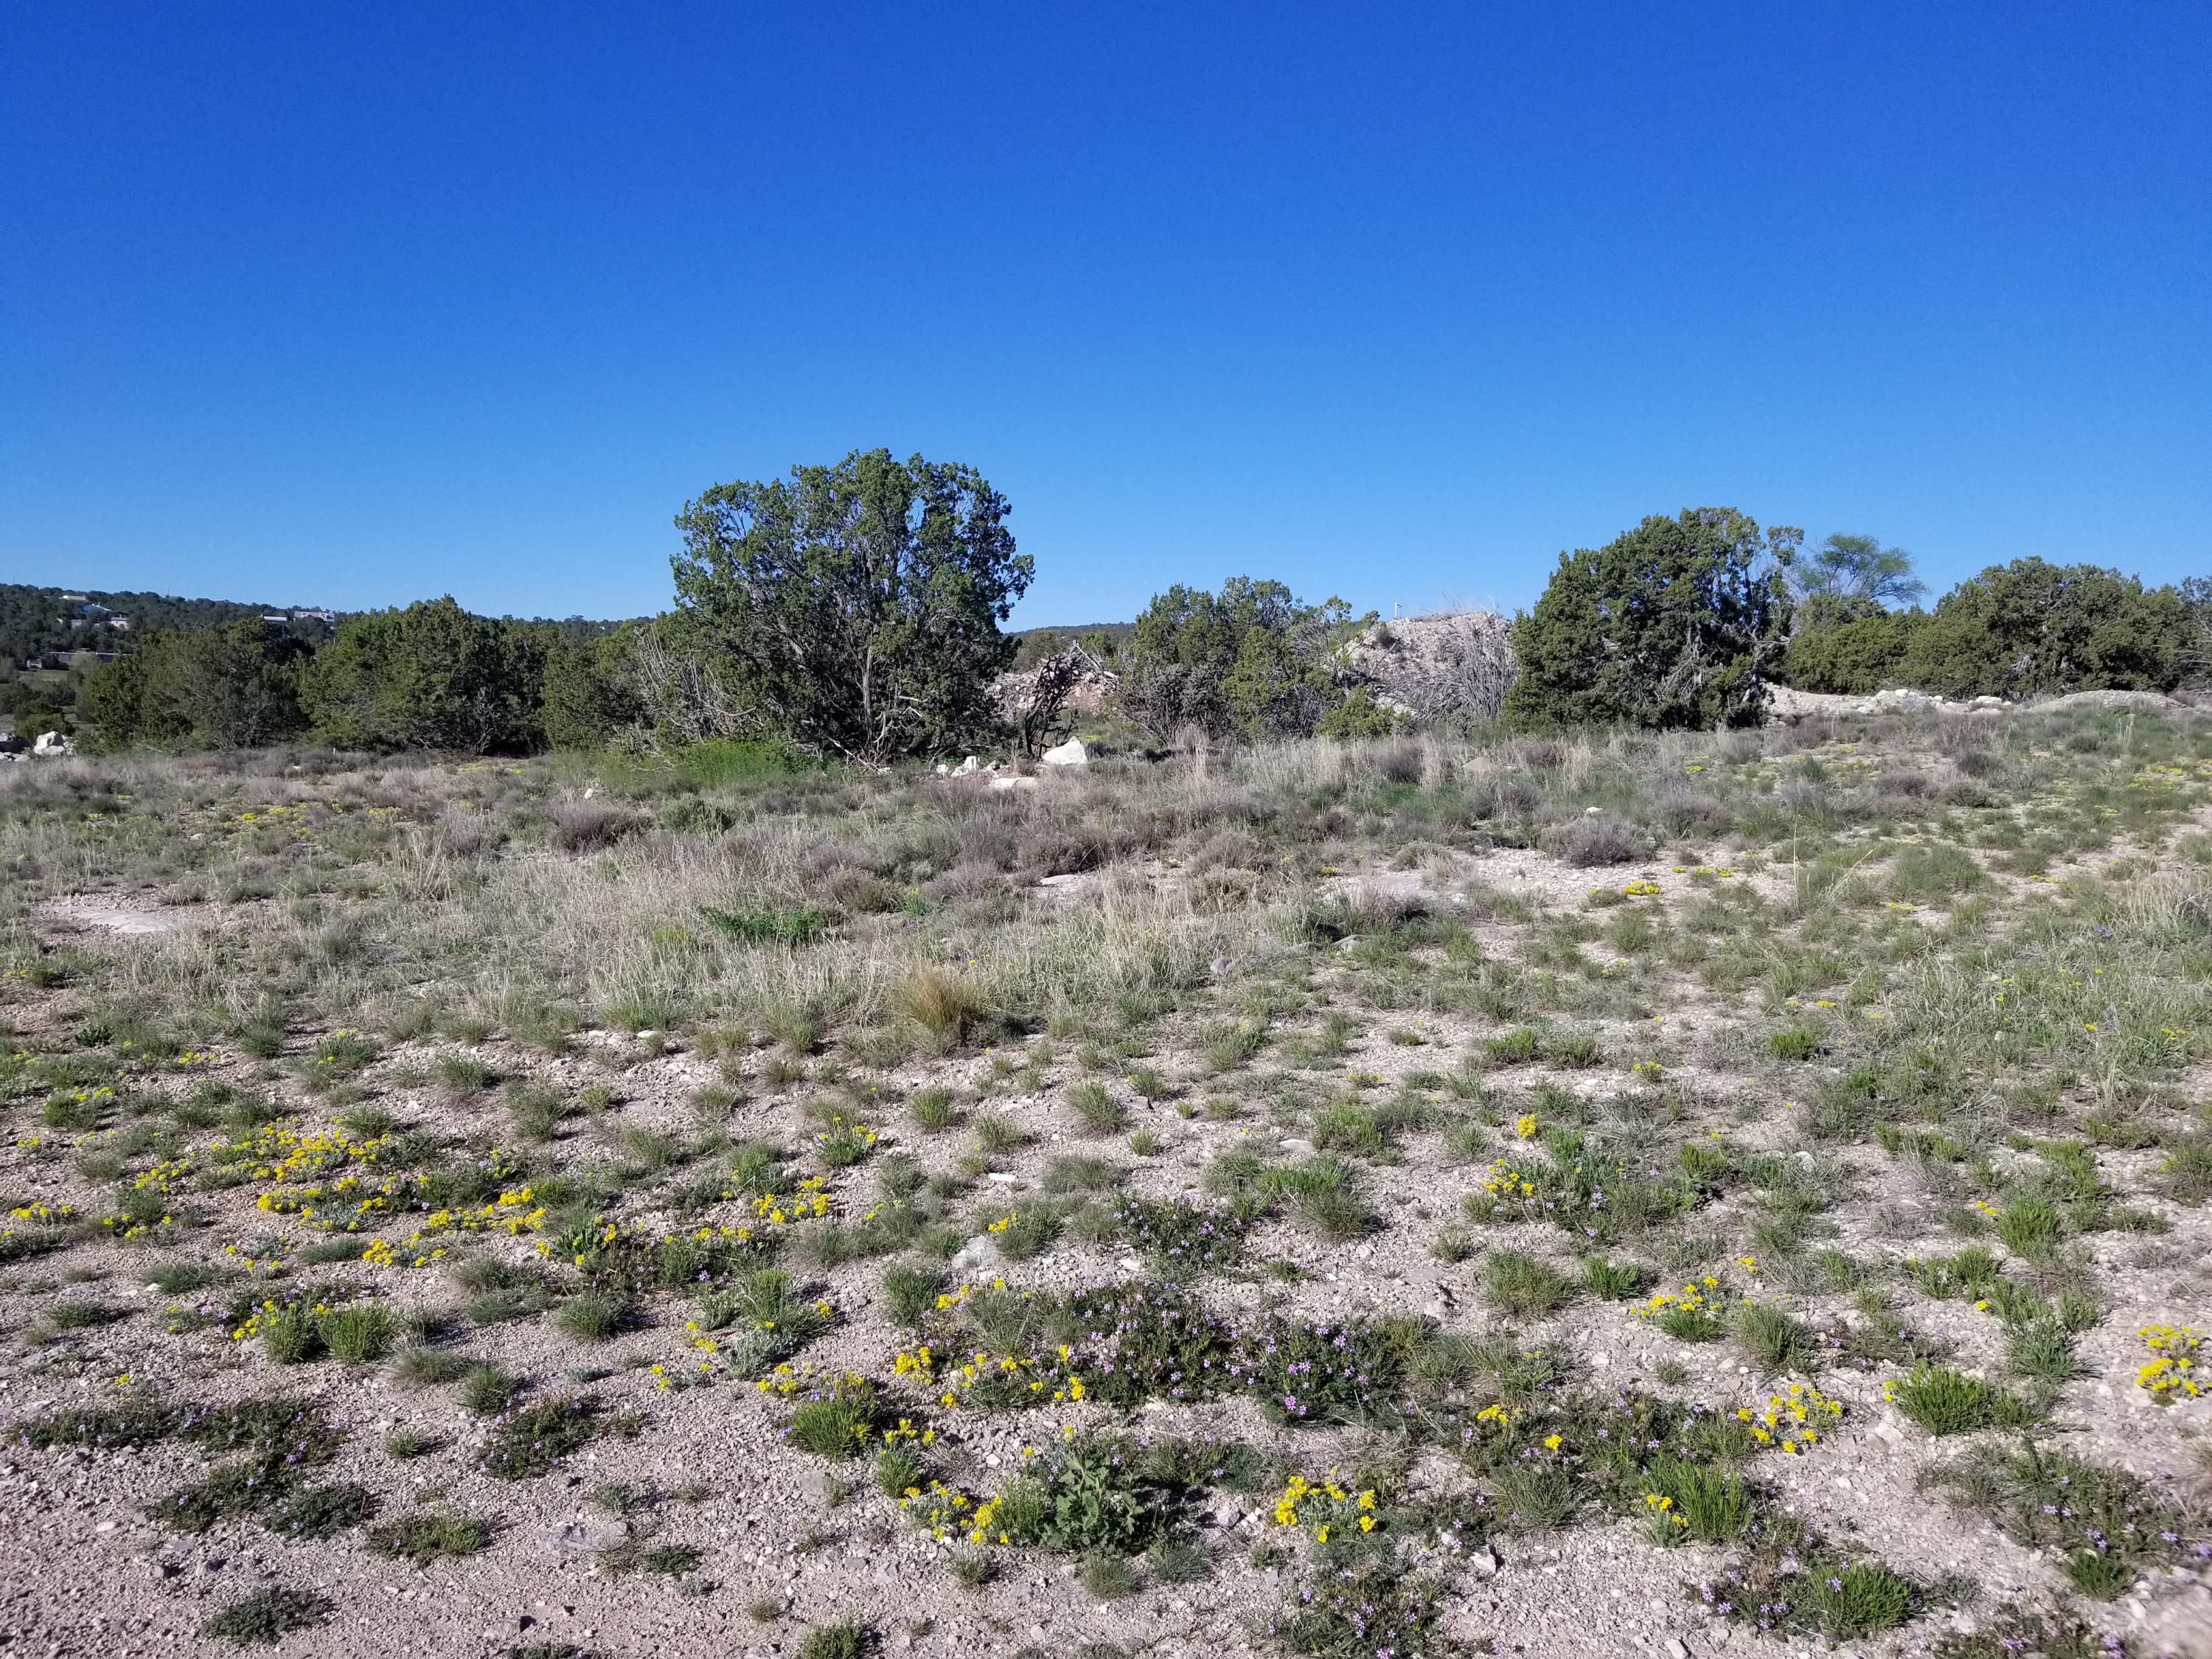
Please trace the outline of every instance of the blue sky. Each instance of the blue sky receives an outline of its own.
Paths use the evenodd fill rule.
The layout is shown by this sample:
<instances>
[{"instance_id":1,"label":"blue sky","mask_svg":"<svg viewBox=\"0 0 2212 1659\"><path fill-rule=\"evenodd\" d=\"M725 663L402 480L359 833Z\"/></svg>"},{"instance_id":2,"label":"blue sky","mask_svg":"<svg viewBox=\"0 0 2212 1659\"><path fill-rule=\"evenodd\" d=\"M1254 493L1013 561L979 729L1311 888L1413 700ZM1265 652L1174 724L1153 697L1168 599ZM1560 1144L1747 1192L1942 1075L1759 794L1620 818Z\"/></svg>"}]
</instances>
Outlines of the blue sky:
<instances>
[{"instance_id":1,"label":"blue sky","mask_svg":"<svg viewBox=\"0 0 2212 1659\"><path fill-rule=\"evenodd\" d=\"M2115 564L2161 580L2212 568L2212 9L2203 5L1442 6L416 5L11 6L0 19L0 578L362 607L445 592L495 613L630 615L666 604L672 513L706 484L878 446L974 463L1011 497L1019 544L1039 565L1024 623L1127 617L1167 584L1252 573L1374 608L1533 600L1560 549L1599 544L1645 514L1722 502L1811 532L1865 531L1912 550L1938 585L2020 554Z\"/></svg>"}]
</instances>

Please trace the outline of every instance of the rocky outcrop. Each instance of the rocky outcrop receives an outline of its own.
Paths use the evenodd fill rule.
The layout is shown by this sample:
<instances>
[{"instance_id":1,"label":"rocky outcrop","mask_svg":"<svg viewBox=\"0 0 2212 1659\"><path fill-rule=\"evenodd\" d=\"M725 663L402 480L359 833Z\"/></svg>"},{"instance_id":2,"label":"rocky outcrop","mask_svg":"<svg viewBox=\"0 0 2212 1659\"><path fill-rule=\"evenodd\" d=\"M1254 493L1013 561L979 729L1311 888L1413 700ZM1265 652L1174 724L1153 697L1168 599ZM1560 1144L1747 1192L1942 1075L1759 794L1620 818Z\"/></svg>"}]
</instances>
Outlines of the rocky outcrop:
<instances>
[{"instance_id":1,"label":"rocky outcrop","mask_svg":"<svg viewBox=\"0 0 2212 1659\"><path fill-rule=\"evenodd\" d=\"M1515 674L1510 619L1495 612L1468 611L1376 622L1336 651L1334 664L1340 678L1365 689L1376 703L1422 722L1495 719Z\"/></svg>"},{"instance_id":2,"label":"rocky outcrop","mask_svg":"<svg viewBox=\"0 0 2212 1659\"><path fill-rule=\"evenodd\" d=\"M1082 714L1094 714L1105 705L1119 685L1121 678L1079 646L1054 653L1029 670L1000 675L993 684L992 694L1004 718L1018 725L1025 716L1034 717L1042 704L1048 704L1051 714L1064 708Z\"/></svg>"},{"instance_id":3,"label":"rocky outcrop","mask_svg":"<svg viewBox=\"0 0 2212 1659\"><path fill-rule=\"evenodd\" d=\"M2168 712L2188 707L2181 701L2157 692L2116 690L2088 690L2018 704L1988 695L1958 701L1906 688L1893 688L1863 696L1808 692L1787 686L1773 685L1769 688L1769 714L1790 723L1813 715L1953 714L1997 713L2017 708L2042 713L2078 708L2118 708L2151 712Z\"/></svg>"}]
</instances>

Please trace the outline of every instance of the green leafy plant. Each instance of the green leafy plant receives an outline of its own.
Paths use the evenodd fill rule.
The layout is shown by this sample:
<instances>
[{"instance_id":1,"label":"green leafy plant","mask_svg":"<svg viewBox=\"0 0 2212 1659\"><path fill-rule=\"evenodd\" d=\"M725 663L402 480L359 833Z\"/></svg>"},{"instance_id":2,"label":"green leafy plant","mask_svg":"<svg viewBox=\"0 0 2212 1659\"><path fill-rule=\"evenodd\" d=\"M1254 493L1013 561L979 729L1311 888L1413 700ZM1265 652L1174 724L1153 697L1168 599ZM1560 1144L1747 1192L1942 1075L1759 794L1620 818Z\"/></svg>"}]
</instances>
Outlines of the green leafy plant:
<instances>
[{"instance_id":1,"label":"green leafy plant","mask_svg":"<svg viewBox=\"0 0 2212 1659\"><path fill-rule=\"evenodd\" d=\"M1641 1293L1652 1280L1648 1270L1634 1263L1617 1263L1602 1255L1594 1255L1585 1257L1583 1265L1583 1285L1590 1294L1602 1300L1626 1300Z\"/></svg>"},{"instance_id":2,"label":"green leafy plant","mask_svg":"<svg viewBox=\"0 0 2212 1659\"><path fill-rule=\"evenodd\" d=\"M201 1627L204 1635L240 1646L275 1644L294 1631L310 1628L322 1622L331 1610L331 1602L319 1595L278 1587L259 1591L229 1604L208 1620Z\"/></svg>"},{"instance_id":3,"label":"green leafy plant","mask_svg":"<svg viewBox=\"0 0 2212 1659\"><path fill-rule=\"evenodd\" d=\"M477 1553L489 1542L491 1530L486 1522L461 1514L441 1510L421 1510L370 1528L369 1545L377 1553L404 1559L421 1567L435 1559L460 1557Z\"/></svg>"},{"instance_id":4,"label":"green leafy plant","mask_svg":"<svg viewBox=\"0 0 2212 1659\"><path fill-rule=\"evenodd\" d=\"M873 1384L853 1373L842 1373L795 1408L791 1423L791 1437L797 1444L817 1455L836 1461L860 1455L876 1424L880 1408Z\"/></svg>"},{"instance_id":5,"label":"green leafy plant","mask_svg":"<svg viewBox=\"0 0 2212 1659\"><path fill-rule=\"evenodd\" d=\"M1321 1572L1300 1590L1271 1622L1275 1639L1287 1652L1302 1659L1372 1659L1379 1653L1417 1654L1432 1650L1442 1630L1443 1593L1440 1586L1423 1575L1406 1572L1395 1565L1368 1565Z\"/></svg>"},{"instance_id":6,"label":"green leafy plant","mask_svg":"<svg viewBox=\"0 0 2212 1659\"><path fill-rule=\"evenodd\" d=\"M1127 1122L1127 1112L1108 1091L1104 1085L1093 1079L1078 1083L1069 1092L1069 1103L1087 1133L1104 1134L1118 1133Z\"/></svg>"},{"instance_id":7,"label":"green leafy plant","mask_svg":"<svg viewBox=\"0 0 2212 1659\"><path fill-rule=\"evenodd\" d=\"M810 1629L801 1642L799 1651L799 1659L864 1659L876 1650L877 1644L873 1630L858 1620L844 1620L830 1625L818 1626Z\"/></svg>"},{"instance_id":8,"label":"green leafy plant","mask_svg":"<svg viewBox=\"0 0 2212 1659\"><path fill-rule=\"evenodd\" d=\"M834 920L832 913L817 906L800 904L760 908L700 906L700 917L718 933L742 944L799 945L814 943L824 934Z\"/></svg>"},{"instance_id":9,"label":"green leafy plant","mask_svg":"<svg viewBox=\"0 0 2212 1659\"><path fill-rule=\"evenodd\" d=\"M492 1419L477 1464L486 1473L504 1480L529 1479L549 1473L563 1456L587 1443L600 1433L604 1425L598 1403L582 1395L511 1410Z\"/></svg>"},{"instance_id":10,"label":"green leafy plant","mask_svg":"<svg viewBox=\"0 0 2212 1659\"><path fill-rule=\"evenodd\" d=\"M1901 1413L1938 1437L1966 1433L1991 1427L2021 1427L2033 1421L2037 1414L2032 1407L1998 1386L1947 1366L1924 1363L1885 1387L1885 1397L1894 1403Z\"/></svg>"},{"instance_id":11,"label":"green leafy plant","mask_svg":"<svg viewBox=\"0 0 2212 1659\"><path fill-rule=\"evenodd\" d=\"M1715 1545L1733 1543L1744 1535L1753 1518L1753 1499L1741 1476L1732 1471L1668 1455L1655 1457L1646 1471L1647 1489L1644 1499L1647 1530L1653 1540L1666 1547L1687 1540Z\"/></svg>"},{"instance_id":12,"label":"green leafy plant","mask_svg":"<svg viewBox=\"0 0 2212 1659\"><path fill-rule=\"evenodd\" d=\"M319 1316L319 1333L322 1345L332 1358L348 1364L368 1363L382 1357L391 1347L397 1325L388 1308L382 1302L369 1301L333 1309Z\"/></svg>"},{"instance_id":13,"label":"green leafy plant","mask_svg":"<svg viewBox=\"0 0 2212 1659\"><path fill-rule=\"evenodd\" d=\"M1574 1280L1541 1260L1511 1249L1494 1249L1486 1255L1483 1264L1486 1291L1492 1302L1504 1312L1519 1316L1551 1312L1565 1304L1574 1296Z\"/></svg>"}]
</instances>

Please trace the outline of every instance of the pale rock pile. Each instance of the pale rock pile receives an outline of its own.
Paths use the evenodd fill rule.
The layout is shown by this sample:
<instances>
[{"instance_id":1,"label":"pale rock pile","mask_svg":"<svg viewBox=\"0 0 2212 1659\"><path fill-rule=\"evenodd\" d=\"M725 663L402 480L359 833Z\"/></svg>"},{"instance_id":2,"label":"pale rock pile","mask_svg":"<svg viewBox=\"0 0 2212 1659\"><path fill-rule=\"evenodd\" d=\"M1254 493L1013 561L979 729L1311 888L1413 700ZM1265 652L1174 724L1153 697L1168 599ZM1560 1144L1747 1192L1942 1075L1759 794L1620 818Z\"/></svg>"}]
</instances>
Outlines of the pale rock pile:
<instances>
[{"instance_id":1,"label":"pale rock pile","mask_svg":"<svg viewBox=\"0 0 2212 1659\"><path fill-rule=\"evenodd\" d=\"M1495 612L1468 611L1377 621L1338 649L1334 663L1341 679L1365 689L1377 705L1425 723L1463 720L1486 720L1496 718L1515 674L1510 618Z\"/></svg>"},{"instance_id":2,"label":"pale rock pile","mask_svg":"<svg viewBox=\"0 0 2212 1659\"><path fill-rule=\"evenodd\" d=\"M1905 688L1888 688L1864 696L1808 692L1784 685L1768 687L1768 711L1772 716L1791 723L1814 715L1957 714L1996 714L2019 708L2031 708L2040 713L2075 708L2120 708L2147 712L2172 711L2189 706L2175 698L2151 691L2110 690L2089 690L2019 704L1989 694L1960 701Z\"/></svg>"}]
</instances>

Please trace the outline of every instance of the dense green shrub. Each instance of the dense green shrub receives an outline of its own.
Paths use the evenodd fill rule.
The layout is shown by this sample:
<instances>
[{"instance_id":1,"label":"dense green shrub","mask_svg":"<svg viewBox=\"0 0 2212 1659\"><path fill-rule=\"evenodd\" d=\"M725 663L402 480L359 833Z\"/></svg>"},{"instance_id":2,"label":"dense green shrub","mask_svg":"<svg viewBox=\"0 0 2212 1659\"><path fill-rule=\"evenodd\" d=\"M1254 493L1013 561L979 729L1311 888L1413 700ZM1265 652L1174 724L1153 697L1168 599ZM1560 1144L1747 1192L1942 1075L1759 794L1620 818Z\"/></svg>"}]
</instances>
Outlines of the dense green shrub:
<instances>
[{"instance_id":1,"label":"dense green shrub","mask_svg":"<svg viewBox=\"0 0 2212 1659\"><path fill-rule=\"evenodd\" d=\"M1801 623L1784 653L1781 678L1795 688L1813 692L1860 696L1902 684L1903 665L1926 617L1916 610L1858 617L1826 625Z\"/></svg>"},{"instance_id":2,"label":"dense green shrub","mask_svg":"<svg viewBox=\"0 0 2212 1659\"><path fill-rule=\"evenodd\" d=\"M1352 623L1348 605L1334 598L1318 605L1302 603L1280 582L1239 577L1226 581L1218 594L1177 585L1152 599L1128 636L1121 696L1124 708L1163 739L1194 726L1214 738L1306 736L1347 702L1328 669L1326 657ZM1362 717L1356 713L1344 719L1356 726Z\"/></svg>"},{"instance_id":3,"label":"dense green shrub","mask_svg":"<svg viewBox=\"0 0 2212 1659\"><path fill-rule=\"evenodd\" d=\"M650 624L629 624L592 640L559 640L547 651L543 669L541 722L546 742L554 749L594 750L643 720L644 707L636 690L632 656L638 629Z\"/></svg>"},{"instance_id":4,"label":"dense green shrub","mask_svg":"<svg viewBox=\"0 0 2212 1659\"><path fill-rule=\"evenodd\" d=\"M286 627L250 617L218 627L158 633L93 672L80 696L79 714L105 744L155 743L212 747L256 746L296 737L307 726L301 700L301 676L313 648Z\"/></svg>"},{"instance_id":5,"label":"dense green shrub","mask_svg":"<svg viewBox=\"0 0 2212 1659\"><path fill-rule=\"evenodd\" d=\"M1534 726L1601 723L1699 729L1757 723L1762 714L1765 683L1779 665L1791 609L1782 567L1794 550L1799 532L1780 526L1769 533L1733 507L1686 509L1673 519L1654 515L1601 548L1565 554L1534 609L1516 618L1512 642L1520 672L1504 705L1507 719Z\"/></svg>"},{"instance_id":6,"label":"dense green shrub","mask_svg":"<svg viewBox=\"0 0 2212 1659\"><path fill-rule=\"evenodd\" d=\"M1004 522L1009 503L972 467L854 451L834 466L795 466L789 480L720 483L685 505L677 521L685 545L674 562L678 608L670 628L728 699L727 722L696 736L741 735L747 730L785 732L811 750L874 763L899 756L957 751L998 726L990 683L1012 659L1018 643L1000 629L1034 574Z\"/></svg>"},{"instance_id":7,"label":"dense green shrub","mask_svg":"<svg viewBox=\"0 0 2212 1659\"><path fill-rule=\"evenodd\" d=\"M2033 557L1991 567L1952 590L1914 630L1901 667L1905 684L1949 696L1996 695L2015 698L2094 689L2167 690L2179 682L2191 628L2191 610L2170 587L2146 591L2138 579L2089 565L2057 566Z\"/></svg>"},{"instance_id":8,"label":"dense green shrub","mask_svg":"<svg viewBox=\"0 0 2212 1659\"><path fill-rule=\"evenodd\" d=\"M424 749L476 753L525 751L538 747L544 736L540 712L545 647L544 634L524 624L473 616L449 598L346 617L331 644L317 653L302 677L301 700L319 738L337 746L384 750Z\"/></svg>"}]
</instances>

